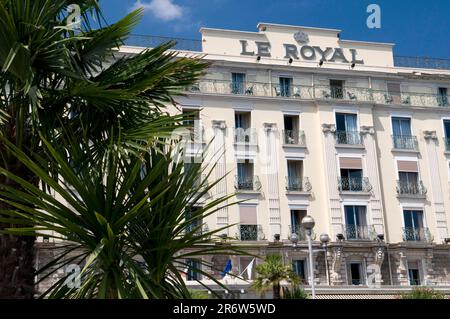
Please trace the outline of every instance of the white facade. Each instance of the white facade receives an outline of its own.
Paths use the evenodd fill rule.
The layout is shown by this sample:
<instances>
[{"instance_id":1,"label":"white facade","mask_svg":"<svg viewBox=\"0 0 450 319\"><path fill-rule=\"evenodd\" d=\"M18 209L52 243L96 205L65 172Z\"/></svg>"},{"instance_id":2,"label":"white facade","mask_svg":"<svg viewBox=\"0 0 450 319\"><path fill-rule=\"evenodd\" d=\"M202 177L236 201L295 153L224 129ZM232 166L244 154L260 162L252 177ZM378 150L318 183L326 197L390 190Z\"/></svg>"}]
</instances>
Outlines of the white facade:
<instances>
[{"instance_id":1,"label":"white facade","mask_svg":"<svg viewBox=\"0 0 450 319\"><path fill-rule=\"evenodd\" d=\"M304 249L293 249L290 239L294 231L300 237L299 247L305 247L302 230L296 226L303 215L311 215L315 220L316 248L320 247L319 234L328 233L331 239L327 255L331 285L367 285L373 265L380 267L381 275L374 281L384 285L401 285L424 284L450 285L450 247L444 243L449 236L450 206L450 135L450 125L444 121L450 118L450 70L401 68L394 65L393 44L340 40L340 30L322 29L260 23L257 32L247 32L201 28L204 59L213 62L205 78L186 90L186 96L178 99L180 106L187 111L198 110L206 144L214 138L206 157L218 162L213 178L220 178L229 173L215 188L212 198L239 191L236 200L247 199L244 204L229 206L203 221L211 229L232 225L226 233L239 244L247 245L251 251L263 255L270 251L281 251L288 262L308 259ZM324 254L317 253L315 259L316 282L327 286ZM250 260L231 256L236 275L242 271ZM217 267L211 271L218 276L228 257L208 258ZM139 52L141 47L122 47L122 52L128 54ZM299 266L306 276L308 263ZM200 143L196 151L202 150L204 144ZM194 52L181 51L189 56Z\"/></svg>"}]
</instances>

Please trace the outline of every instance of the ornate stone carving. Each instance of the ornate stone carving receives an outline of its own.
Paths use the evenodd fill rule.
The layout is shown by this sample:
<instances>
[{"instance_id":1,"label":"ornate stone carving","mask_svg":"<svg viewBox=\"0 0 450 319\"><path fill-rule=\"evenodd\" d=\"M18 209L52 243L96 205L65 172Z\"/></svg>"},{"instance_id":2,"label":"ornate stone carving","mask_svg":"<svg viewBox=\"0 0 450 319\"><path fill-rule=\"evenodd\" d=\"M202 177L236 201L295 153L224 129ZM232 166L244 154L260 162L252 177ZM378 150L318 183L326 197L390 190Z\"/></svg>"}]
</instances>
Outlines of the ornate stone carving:
<instances>
[{"instance_id":1,"label":"ornate stone carving","mask_svg":"<svg viewBox=\"0 0 450 319\"><path fill-rule=\"evenodd\" d=\"M213 120L212 123L212 128L222 129L226 129L227 128L226 123L224 120Z\"/></svg>"},{"instance_id":2,"label":"ornate stone carving","mask_svg":"<svg viewBox=\"0 0 450 319\"><path fill-rule=\"evenodd\" d=\"M340 274L342 262L343 260L343 251L342 247L333 247L332 250L331 255L332 253L332 259L330 273L331 284L334 285L338 285L342 283L341 274Z\"/></svg>"},{"instance_id":3,"label":"ornate stone carving","mask_svg":"<svg viewBox=\"0 0 450 319\"><path fill-rule=\"evenodd\" d=\"M276 124L274 123L263 123L265 132L267 132L276 131L277 129Z\"/></svg>"},{"instance_id":4,"label":"ornate stone carving","mask_svg":"<svg viewBox=\"0 0 450 319\"><path fill-rule=\"evenodd\" d=\"M374 257L374 263L381 267L382 264L384 259L385 253L385 248L383 247L377 247L373 249Z\"/></svg>"},{"instance_id":5,"label":"ornate stone carving","mask_svg":"<svg viewBox=\"0 0 450 319\"><path fill-rule=\"evenodd\" d=\"M424 131L423 134L424 134L424 138L427 140L435 140L439 139L437 137L436 131Z\"/></svg>"},{"instance_id":6,"label":"ornate stone carving","mask_svg":"<svg viewBox=\"0 0 450 319\"><path fill-rule=\"evenodd\" d=\"M336 131L336 126L333 124L322 124L322 129L323 133L327 134L328 133L335 133Z\"/></svg>"},{"instance_id":7,"label":"ornate stone carving","mask_svg":"<svg viewBox=\"0 0 450 319\"><path fill-rule=\"evenodd\" d=\"M375 134L375 130L373 126L361 126L360 129L360 133L364 135L371 134L369 135L373 135Z\"/></svg>"}]
</instances>

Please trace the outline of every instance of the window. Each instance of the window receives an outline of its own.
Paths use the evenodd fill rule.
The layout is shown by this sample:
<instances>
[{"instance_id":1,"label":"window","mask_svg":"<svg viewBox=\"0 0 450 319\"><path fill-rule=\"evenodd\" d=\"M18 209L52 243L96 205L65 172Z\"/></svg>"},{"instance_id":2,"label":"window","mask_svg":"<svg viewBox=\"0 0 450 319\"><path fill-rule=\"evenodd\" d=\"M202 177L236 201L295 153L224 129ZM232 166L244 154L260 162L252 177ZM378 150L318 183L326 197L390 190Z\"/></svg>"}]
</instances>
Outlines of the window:
<instances>
[{"instance_id":1,"label":"window","mask_svg":"<svg viewBox=\"0 0 450 319\"><path fill-rule=\"evenodd\" d=\"M344 95L344 91L343 93L344 87L344 81L340 80L330 80L330 87L331 97L335 99L343 99Z\"/></svg>"},{"instance_id":2,"label":"window","mask_svg":"<svg viewBox=\"0 0 450 319\"><path fill-rule=\"evenodd\" d=\"M187 267L187 280L189 281L200 280L200 275L197 270L201 270L201 265L199 260L195 259L189 259L186 261Z\"/></svg>"},{"instance_id":3,"label":"window","mask_svg":"<svg viewBox=\"0 0 450 319\"><path fill-rule=\"evenodd\" d=\"M420 275L419 268L419 262L417 261L413 261L415 262L408 262L408 276L409 282L411 286L416 286L421 285Z\"/></svg>"},{"instance_id":4,"label":"window","mask_svg":"<svg viewBox=\"0 0 450 319\"><path fill-rule=\"evenodd\" d=\"M350 280L349 284L352 285L363 285L362 266L362 264L360 263L350 263L349 266L349 282Z\"/></svg>"},{"instance_id":5,"label":"window","mask_svg":"<svg viewBox=\"0 0 450 319\"><path fill-rule=\"evenodd\" d=\"M413 195L418 194L420 193L419 182L418 173L416 172L399 172L399 194L409 194Z\"/></svg>"},{"instance_id":6,"label":"window","mask_svg":"<svg viewBox=\"0 0 450 319\"><path fill-rule=\"evenodd\" d=\"M244 94L245 90L245 81L246 75L243 73L232 73L232 81L231 88L232 94Z\"/></svg>"},{"instance_id":7,"label":"window","mask_svg":"<svg viewBox=\"0 0 450 319\"><path fill-rule=\"evenodd\" d=\"M284 144L288 144L292 145L301 144L303 142L300 137L299 126L299 116L284 115Z\"/></svg>"},{"instance_id":8,"label":"window","mask_svg":"<svg viewBox=\"0 0 450 319\"><path fill-rule=\"evenodd\" d=\"M415 136L412 136L411 129L411 119L409 118L396 117L392 117L392 121L393 137L394 148L399 149L416 149L417 142Z\"/></svg>"},{"instance_id":9,"label":"window","mask_svg":"<svg viewBox=\"0 0 450 319\"><path fill-rule=\"evenodd\" d=\"M449 106L447 91L448 93L448 89L446 88L441 88L443 87L439 88L438 89L438 95L437 97L438 105L444 107Z\"/></svg>"},{"instance_id":10,"label":"window","mask_svg":"<svg viewBox=\"0 0 450 319\"><path fill-rule=\"evenodd\" d=\"M444 126L445 140L446 149L447 151L450 150L450 120L444 120L443 122Z\"/></svg>"},{"instance_id":11,"label":"window","mask_svg":"<svg viewBox=\"0 0 450 319\"><path fill-rule=\"evenodd\" d=\"M306 284L307 282L305 264L305 260L293 260L292 263L292 268L294 273L296 273L299 278L301 283Z\"/></svg>"},{"instance_id":12,"label":"window","mask_svg":"<svg viewBox=\"0 0 450 319\"><path fill-rule=\"evenodd\" d=\"M200 123L199 124L200 119L200 111L196 109L187 109L183 108L182 112L184 117L183 123L184 127L185 125L189 131L189 136L188 136L190 141L195 141L202 137Z\"/></svg>"},{"instance_id":13,"label":"window","mask_svg":"<svg viewBox=\"0 0 450 319\"><path fill-rule=\"evenodd\" d=\"M236 112L235 115L235 143L247 143L254 142L254 134L252 133L251 126L251 113L249 112Z\"/></svg>"},{"instance_id":14,"label":"window","mask_svg":"<svg viewBox=\"0 0 450 319\"><path fill-rule=\"evenodd\" d=\"M336 138L338 144L347 144L354 145L361 144L360 133L359 135L357 124L357 114L336 113Z\"/></svg>"},{"instance_id":15,"label":"window","mask_svg":"<svg viewBox=\"0 0 450 319\"><path fill-rule=\"evenodd\" d=\"M288 173L287 182L287 189L291 191L304 191L302 174L303 168L303 161L289 160L287 162Z\"/></svg>"},{"instance_id":16,"label":"window","mask_svg":"<svg viewBox=\"0 0 450 319\"><path fill-rule=\"evenodd\" d=\"M280 77L279 79L280 91L280 95L284 97L290 97L292 93L292 78L284 77Z\"/></svg>"},{"instance_id":17,"label":"window","mask_svg":"<svg viewBox=\"0 0 450 319\"><path fill-rule=\"evenodd\" d=\"M198 210L202 208L197 206L193 206L185 209L185 217L186 221L192 219L188 224L187 228L186 226L186 231L188 232L192 232L201 233L201 231L202 219L198 211Z\"/></svg>"},{"instance_id":18,"label":"window","mask_svg":"<svg viewBox=\"0 0 450 319\"><path fill-rule=\"evenodd\" d=\"M257 210L256 206L250 205L239 205L240 222L239 227L239 233L241 241L254 241L258 240L258 235L257 214Z\"/></svg>"},{"instance_id":19,"label":"window","mask_svg":"<svg viewBox=\"0 0 450 319\"><path fill-rule=\"evenodd\" d=\"M417 210L404 210L403 215L404 213L404 241L422 241L425 239L425 235L423 227L423 211Z\"/></svg>"},{"instance_id":20,"label":"window","mask_svg":"<svg viewBox=\"0 0 450 319\"><path fill-rule=\"evenodd\" d=\"M254 190L255 186L254 181L254 164L248 160L246 160L242 162L237 164L237 189L242 190Z\"/></svg>"},{"instance_id":21,"label":"window","mask_svg":"<svg viewBox=\"0 0 450 319\"><path fill-rule=\"evenodd\" d=\"M368 239L368 231L366 213L366 206L344 206L345 214L345 222L346 220L345 231L347 240L363 240Z\"/></svg>"},{"instance_id":22,"label":"window","mask_svg":"<svg viewBox=\"0 0 450 319\"><path fill-rule=\"evenodd\" d=\"M363 189L363 182L362 169L341 169L340 172L340 190L343 191L362 191Z\"/></svg>"},{"instance_id":23,"label":"window","mask_svg":"<svg viewBox=\"0 0 450 319\"><path fill-rule=\"evenodd\" d=\"M305 210L291 210L290 212L291 216L291 220L290 233L292 234L296 234L299 241L300 240L301 241L306 240L306 234L304 230L301 225L302 220L306 215L307 214Z\"/></svg>"}]
</instances>

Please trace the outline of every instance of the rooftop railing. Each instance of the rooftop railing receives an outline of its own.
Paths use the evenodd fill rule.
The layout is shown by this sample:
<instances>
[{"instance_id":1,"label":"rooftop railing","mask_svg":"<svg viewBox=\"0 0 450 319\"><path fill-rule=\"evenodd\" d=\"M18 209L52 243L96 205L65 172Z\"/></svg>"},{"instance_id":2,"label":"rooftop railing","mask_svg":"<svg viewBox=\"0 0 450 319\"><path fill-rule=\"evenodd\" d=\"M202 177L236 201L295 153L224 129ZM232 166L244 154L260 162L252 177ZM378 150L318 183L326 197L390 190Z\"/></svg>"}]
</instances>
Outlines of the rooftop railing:
<instances>
[{"instance_id":1,"label":"rooftop railing","mask_svg":"<svg viewBox=\"0 0 450 319\"><path fill-rule=\"evenodd\" d=\"M437 93L429 93L409 92L393 93L386 90L378 90L360 87L346 87L340 88L321 85L308 86L300 85L294 85L290 86L288 91L284 86L282 91L279 85L260 82L254 82L236 83L226 80L202 79L197 83L185 88L186 92L193 93L248 96L280 98L287 99L314 100L335 100L351 102L363 102L386 105L399 105L429 107L449 107L449 103L450 97L441 95Z\"/></svg>"},{"instance_id":2,"label":"rooftop railing","mask_svg":"<svg viewBox=\"0 0 450 319\"><path fill-rule=\"evenodd\" d=\"M153 48L171 41L175 42L173 49L178 50L189 51L202 52L202 40L180 38L166 37L159 36L141 35L131 35L125 41L125 45L149 48Z\"/></svg>"},{"instance_id":3,"label":"rooftop railing","mask_svg":"<svg viewBox=\"0 0 450 319\"><path fill-rule=\"evenodd\" d=\"M397 56L394 56L394 65L397 67L423 68L426 69L435 69L450 70L450 59L443 59L424 57Z\"/></svg>"}]
</instances>

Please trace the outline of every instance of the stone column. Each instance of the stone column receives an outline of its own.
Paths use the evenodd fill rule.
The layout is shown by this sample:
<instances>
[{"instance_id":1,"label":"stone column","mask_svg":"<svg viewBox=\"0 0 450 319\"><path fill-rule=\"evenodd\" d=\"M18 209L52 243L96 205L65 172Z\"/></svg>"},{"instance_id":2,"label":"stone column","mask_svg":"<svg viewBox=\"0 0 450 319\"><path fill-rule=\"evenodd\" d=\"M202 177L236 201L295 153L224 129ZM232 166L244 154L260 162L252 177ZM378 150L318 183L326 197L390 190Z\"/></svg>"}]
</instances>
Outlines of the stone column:
<instances>
[{"instance_id":1,"label":"stone column","mask_svg":"<svg viewBox=\"0 0 450 319\"><path fill-rule=\"evenodd\" d=\"M436 242L441 243L447 236L447 225L441 181L440 177L441 173L439 169L439 157L437 145L437 139L436 131L424 131L424 136L426 143L428 161L429 165L431 186L432 192L432 196L431 200L433 204L435 212L436 228L437 232L436 237Z\"/></svg>"},{"instance_id":2,"label":"stone column","mask_svg":"<svg viewBox=\"0 0 450 319\"><path fill-rule=\"evenodd\" d=\"M332 124L322 124L322 130L324 134L324 160L326 168L325 174L327 179L330 212L331 234L332 238L335 238L336 234L343 232L342 225L342 216L340 196L338 190L338 177L335 144L335 137L336 127Z\"/></svg>"},{"instance_id":3,"label":"stone column","mask_svg":"<svg viewBox=\"0 0 450 319\"><path fill-rule=\"evenodd\" d=\"M400 252L396 254L392 254L392 255L396 260L395 265L396 263L397 268L396 270L397 278L399 285L403 286L407 286L409 285L407 271L407 258L405 253L404 252Z\"/></svg>"},{"instance_id":4,"label":"stone column","mask_svg":"<svg viewBox=\"0 0 450 319\"><path fill-rule=\"evenodd\" d=\"M374 228L375 234L386 234L384 227L382 205L381 196L380 177L378 169L378 160L376 148L376 144L374 139L374 135L375 131L373 127L366 126L362 126L360 130L363 137L364 144L366 151L366 173L370 183L372 187L370 202L371 215L372 219L370 222Z\"/></svg>"},{"instance_id":5,"label":"stone column","mask_svg":"<svg viewBox=\"0 0 450 319\"><path fill-rule=\"evenodd\" d=\"M228 195L227 190L227 179L223 177L227 174L226 168L225 143L225 135L226 125L225 121L220 121L212 120L212 126L214 133L214 153L216 165L215 170L215 180L221 180L215 185L216 193L216 198L219 198ZM216 213L216 224L217 228L228 226L229 222L228 217L228 207L221 207ZM228 235L229 229L222 231ZM220 205L227 205L227 202L224 202Z\"/></svg>"},{"instance_id":6,"label":"stone column","mask_svg":"<svg viewBox=\"0 0 450 319\"><path fill-rule=\"evenodd\" d=\"M281 234L281 224L280 203L278 177L278 169L279 171L278 159L277 138L276 134L278 131L275 124L271 123L264 123L264 129L266 136L266 156L265 160L267 183L267 196L269 211L269 220L270 232L268 240L273 240L274 234Z\"/></svg>"}]
</instances>

